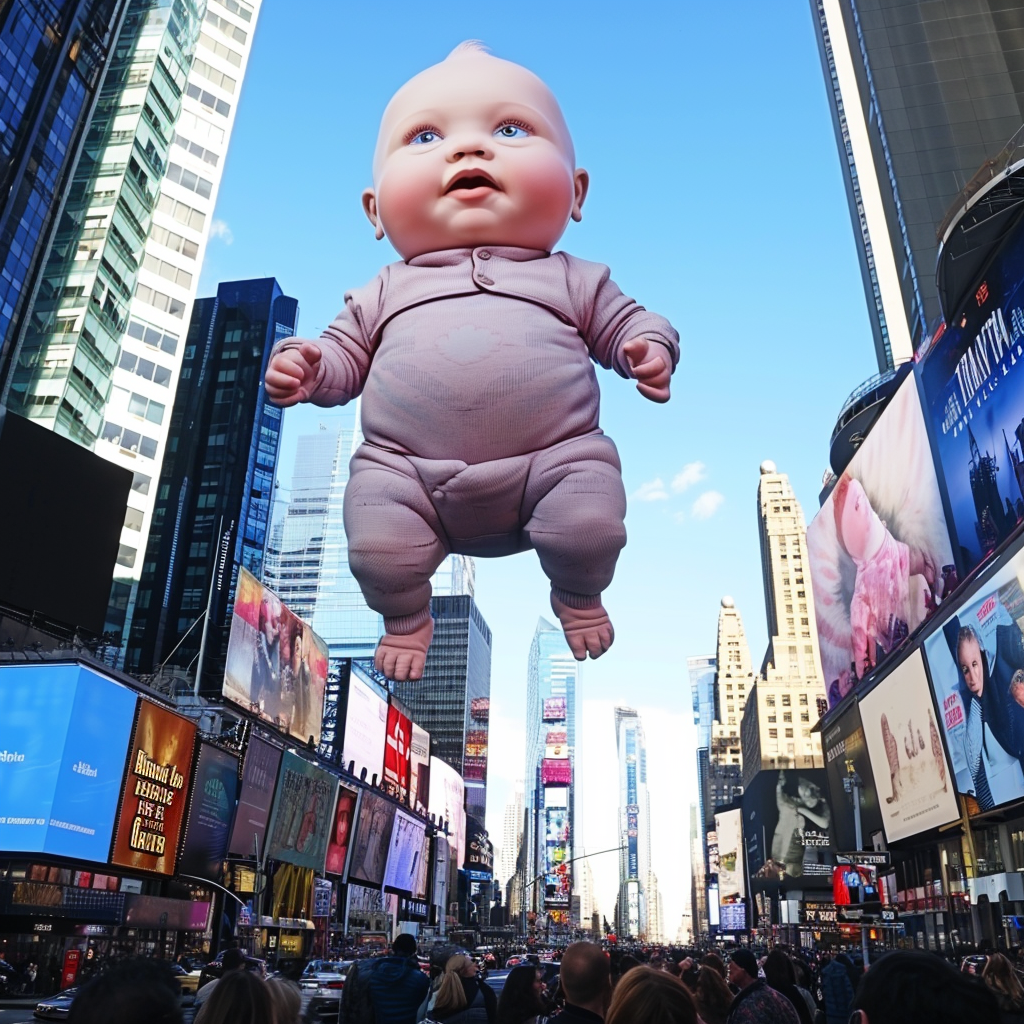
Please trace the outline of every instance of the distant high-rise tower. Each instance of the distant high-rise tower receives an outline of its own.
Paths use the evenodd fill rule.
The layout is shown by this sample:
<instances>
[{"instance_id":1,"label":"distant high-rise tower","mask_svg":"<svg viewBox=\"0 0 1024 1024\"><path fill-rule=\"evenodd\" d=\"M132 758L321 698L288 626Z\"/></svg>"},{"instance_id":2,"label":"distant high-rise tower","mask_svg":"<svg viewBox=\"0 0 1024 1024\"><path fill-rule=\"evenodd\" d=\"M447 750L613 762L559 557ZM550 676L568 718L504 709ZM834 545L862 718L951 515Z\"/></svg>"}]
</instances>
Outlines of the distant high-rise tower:
<instances>
[{"instance_id":1,"label":"distant high-rise tower","mask_svg":"<svg viewBox=\"0 0 1024 1024\"><path fill-rule=\"evenodd\" d=\"M712 725L709 769L708 792L704 800L705 826L712 830L714 809L734 801L742 792L741 782L743 755L740 743L740 723L754 679L750 654L741 617L732 598L722 597L718 618L716 696L718 714Z\"/></svg>"},{"instance_id":2,"label":"distant high-rise tower","mask_svg":"<svg viewBox=\"0 0 1024 1024\"><path fill-rule=\"evenodd\" d=\"M697 804L691 804L689 809L690 819L691 891L690 897L692 940L695 944L709 933L707 896L706 845L706 833L698 814Z\"/></svg>"},{"instance_id":3,"label":"distant high-rise tower","mask_svg":"<svg viewBox=\"0 0 1024 1024\"><path fill-rule=\"evenodd\" d=\"M647 912L647 926L644 939L649 943L659 944L664 941L663 928L663 915L660 891L656 874L652 871L648 871L646 879L645 891Z\"/></svg>"},{"instance_id":4,"label":"distant high-rise tower","mask_svg":"<svg viewBox=\"0 0 1024 1024\"><path fill-rule=\"evenodd\" d=\"M523 791L523 783L520 779L516 784L512 800L507 803L504 811L503 830L501 846L501 856L498 867L498 878L503 884L507 884L514 874L523 838L523 814L524 810Z\"/></svg>"},{"instance_id":5,"label":"distant high-rise tower","mask_svg":"<svg viewBox=\"0 0 1024 1024\"><path fill-rule=\"evenodd\" d=\"M706 817L705 798L706 800L710 765L711 738L714 723L718 717L716 685L717 664L715 656L698 656L687 659L688 674L690 680L694 721L697 727L697 754L698 792L702 822Z\"/></svg>"},{"instance_id":6,"label":"distant high-rise tower","mask_svg":"<svg viewBox=\"0 0 1024 1024\"><path fill-rule=\"evenodd\" d=\"M874 336L878 367L883 370L910 359L940 314L936 285L937 229L956 198L985 161L995 157L1024 122L1024 85L1019 68L1020 39L1024 31L1024 6L980 0L962 0L955 4L915 0L892 0L884 4L852 0L810 0Z\"/></svg>"},{"instance_id":7,"label":"distant high-rise tower","mask_svg":"<svg viewBox=\"0 0 1024 1024\"><path fill-rule=\"evenodd\" d=\"M646 935L649 923L646 887L650 870L650 813L647 783L647 758L644 731L638 713L632 708L616 707L614 712L618 766L620 844L625 848L620 850L619 891L616 910L617 928L623 937L637 938Z\"/></svg>"}]
</instances>

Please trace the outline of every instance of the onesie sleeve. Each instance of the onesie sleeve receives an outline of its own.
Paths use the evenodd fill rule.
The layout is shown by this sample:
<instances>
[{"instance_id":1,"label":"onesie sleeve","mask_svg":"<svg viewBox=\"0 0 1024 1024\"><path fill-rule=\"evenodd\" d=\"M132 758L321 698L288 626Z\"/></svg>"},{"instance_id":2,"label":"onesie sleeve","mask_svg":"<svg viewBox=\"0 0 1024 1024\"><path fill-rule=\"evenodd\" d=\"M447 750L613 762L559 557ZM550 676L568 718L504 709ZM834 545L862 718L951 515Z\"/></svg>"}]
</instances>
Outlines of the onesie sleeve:
<instances>
[{"instance_id":1,"label":"onesie sleeve","mask_svg":"<svg viewBox=\"0 0 1024 1024\"><path fill-rule=\"evenodd\" d=\"M674 371L679 359L679 335L666 319L645 309L634 300L623 294L611 279L608 267L559 253L565 264L569 296L577 317L578 328L593 358L602 366L613 369L623 377L631 377L629 364L623 352L624 343L640 336L665 347Z\"/></svg>"},{"instance_id":2,"label":"onesie sleeve","mask_svg":"<svg viewBox=\"0 0 1024 1024\"><path fill-rule=\"evenodd\" d=\"M347 293L344 298L345 305L316 342L322 354L319 370L309 401L314 405L326 407L346 404L362 392L377 343L374 328L383 304L388 274L388 267L370 284ZM299 347L304 341L299 338L289 338L275 346L274 354Z\"/></svg>"}]
</instances>

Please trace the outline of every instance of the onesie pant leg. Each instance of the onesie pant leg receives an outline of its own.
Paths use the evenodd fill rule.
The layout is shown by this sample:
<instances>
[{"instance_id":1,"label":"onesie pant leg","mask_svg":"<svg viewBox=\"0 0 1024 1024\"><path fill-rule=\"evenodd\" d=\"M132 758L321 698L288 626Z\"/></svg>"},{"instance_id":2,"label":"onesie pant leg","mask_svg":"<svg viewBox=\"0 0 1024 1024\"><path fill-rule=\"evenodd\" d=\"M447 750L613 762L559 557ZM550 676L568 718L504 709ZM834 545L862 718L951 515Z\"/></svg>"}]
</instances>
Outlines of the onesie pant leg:
<instances>
[{"instance_id":1,"label":"onesie pant leg","mask_svg":"<svg viewBox=\"0 0 1024 1024\"><path fill-rule=\"evenodd\" d=\"M429 621L430 579L448 552L443 532L425 488L413 468L404 457L364 445L353 456L344 502L344 521L349 547L349 564L369 607L383 615L388 633L408 633Z\"/></svg>"}]
</instances>

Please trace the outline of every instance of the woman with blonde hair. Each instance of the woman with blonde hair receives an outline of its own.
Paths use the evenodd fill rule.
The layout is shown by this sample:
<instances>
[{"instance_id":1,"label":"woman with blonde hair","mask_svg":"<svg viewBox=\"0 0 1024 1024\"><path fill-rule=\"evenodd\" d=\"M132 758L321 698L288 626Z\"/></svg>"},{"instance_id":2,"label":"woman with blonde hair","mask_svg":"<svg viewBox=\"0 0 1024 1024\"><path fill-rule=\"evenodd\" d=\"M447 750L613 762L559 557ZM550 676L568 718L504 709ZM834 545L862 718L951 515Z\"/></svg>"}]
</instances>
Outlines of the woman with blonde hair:
<instances>
[{"instance_id":1,"label":"woman with blonde hair","mask_svg":"<svg viewBox=\"0 0 1024 1024\"><path fill-rule=\"evenodd\" d=\"M436 988L428 999L425 1020L434 1021L444 1024L493 1024L498 1000L492 988L479 979L478 968L471 958L464 954L454 954L446 963L444 971Z\"/></svg>"},{"instance_id":2,"label":"woman with blonde hair","mask_svg":"<svg viewBox=\"0 0 1024 1024\"><path fill-rule=\"evenodd\" d=\"M982 971L982 979L995 995L999 1004L1002 1021L1006 1024L1024 1022L1024 989L1011 963L1004 955L997 953L989 956Z\"/></svg>"},{"instance_id":3,"label":"woman with blonde hair","mask_svg":"<svg viewBox=\"0 0 1024 1024\"><path fill-rule=\"evenodd\" d=\"M634 968L624 975L615 988L606 1018L605 1024L691 1024L698 1024L698 1016L693 997L681 982L668 973L642 966Z\"/></svg>"},{"instance_id":4,"label":"woman with blonde hair","mask_svg":"<svg viewBox=\"0 0 1024 1024\"><path fill-rule=\"evenodd\" d=\"M275 1012L275 1024L299 1024L301 1017L301 992L299 987L295 982L283 977L271 977L267 982Z\"/></svg>"}]
</instances>

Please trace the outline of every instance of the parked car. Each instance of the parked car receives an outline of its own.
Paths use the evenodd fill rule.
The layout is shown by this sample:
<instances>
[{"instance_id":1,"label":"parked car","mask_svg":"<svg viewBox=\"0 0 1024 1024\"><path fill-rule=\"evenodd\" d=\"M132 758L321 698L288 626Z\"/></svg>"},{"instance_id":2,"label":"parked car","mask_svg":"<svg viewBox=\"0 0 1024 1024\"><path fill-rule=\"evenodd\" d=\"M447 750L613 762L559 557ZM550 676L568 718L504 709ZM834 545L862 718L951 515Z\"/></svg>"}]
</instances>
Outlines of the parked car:
<instances>
[{"instance_id":1,"label":"parked car","mask_svg":"<svg viewBox=\"0 0 1024 1024\"><path fill-rule=\"evenodd\" d=\"M78 986L73 986L38 1002L33 1012L35 1018L45 1020L63 1020L69 1016L72 1003L79 990Z\"/></svg>"},{"instance_id":2,"label":"parked car","mask_svg":"<svg viewBox=\"0 0 1024 1024\"><path fill-rule=\"evenodd\" d=\"M18 986L20 981L19 971L16 968L1 957L0 958L0 996L10 995Z\"/></svg>"},{"instance_id":3,"label":"parked car","mask_svg":"<svg viewBox=\"0 0 1024 1024\"><path fill-rule=\"evenodd\" d=\"M220 951L216 957L202 968L198 982L197 989L201 988L208 982L220 977L223 973L223 959L224 951ZM264 960L247 955L245 959L245 969L258 974L262 977L266 977L266 964Z\"/></svg>"},{"instance_id":4,"label":"parked car","mask_svg":"<svg viewBox=\"0 0 1024 1024\"><path fill-rule=\"evenodd\" d=\"M339 1019L342 994L346 978L355 961L341 961L311 960L298 979L302 1000L303 1019L308 1021L333 1020Z\"/></svg>"},{"instance_id":5,"label":"parked car","mask_svg":"<svg viewBox=\"0 0 1024 1024\"><path fill-rule=\"evenodd\" d=\"M274 965L274 969L271 973L272 976L279 976L295 982L299 981L305 969L311 961L308 957L278 957Z\"/></svg>"}]
</instances>

